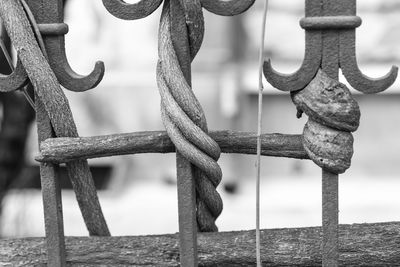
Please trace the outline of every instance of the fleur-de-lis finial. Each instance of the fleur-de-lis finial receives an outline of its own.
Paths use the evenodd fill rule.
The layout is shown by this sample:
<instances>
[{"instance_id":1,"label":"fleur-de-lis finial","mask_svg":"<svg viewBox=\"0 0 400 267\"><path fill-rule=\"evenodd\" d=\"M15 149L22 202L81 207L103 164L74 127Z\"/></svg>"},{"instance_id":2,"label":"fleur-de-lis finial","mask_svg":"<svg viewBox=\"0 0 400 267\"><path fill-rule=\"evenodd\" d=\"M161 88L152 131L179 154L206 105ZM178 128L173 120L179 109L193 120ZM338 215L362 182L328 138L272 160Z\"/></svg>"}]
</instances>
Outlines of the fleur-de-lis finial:
<instances>
[{"instance_id":1,"label":"fleur-de-lis finial","mask_svg":"<svg viewBox=\"0 0 400 267\"><path fill-rule=\"evenodd\" d=\"M306 30L305 58L299 70L289 75L278 73L273 69L269 60L264 63L264 73L266 78L273 87L283 91L298 91L291 94L300 115L303 111L310 117L304 129L303 144L313 161L322 167L322 266L339 266L338 215L338 174L350 166L350 162L339 162L347 157L342 152L347 151L350 158L352 154L352 142L353 138L350 132L357 128L360 113L358 107L345 86L337 82L340 67L344 76L353 88L364 93L375 93L383 91L392 85L396 79L398 70L394 65L388 74L378 79L370 78L361 73L357 64L355 48L355 29L361 25L361 18L356 15L356 0L306 0L305 18L301 19L300 26ZM349 119L353 123L354 129L339 129L332 121L333 117L342 124ZM336 150L340 153L333 158L324 157L327 156L332 157L332 151L328 151L338 144L343 145ZM327 164L332 158L335 162L341 169L332 169ZM330 106L326 103L335 104Z\"/></svg>"},{"instance_id":2,"label":"fleur-de-lis finial","mask_svg":"<svg viewBox=\"0 0 400 267\"><path fill-rule=\"evenodd\" d=\"M356 15L356 0L336 0L332 1L322 10L321 0L306 0L306 16L300 22L301 27L306 30L305 56L302 65L299 70L292 74L288 75L277 72L272 68L270 60L267 60L264 65L264 73L268 81L276 88L283 91L295 91L304 88L313 78L323 63L327 59L323 58L323 44L322 37L324 32L331 30L338 31L338 42L339 44L337 52L332 51L332 56L336 58L343 73L347 80L354 89L364 93L375 93L383 91L393 84L397 76L398 68L393 66L388 74L383 77L376 79L365 76L359 69L357 64L355 46L355 28L361 25L361 18ZM331 7L341 7L334 9L330 10Z\"/></svg>"}]
</instances>

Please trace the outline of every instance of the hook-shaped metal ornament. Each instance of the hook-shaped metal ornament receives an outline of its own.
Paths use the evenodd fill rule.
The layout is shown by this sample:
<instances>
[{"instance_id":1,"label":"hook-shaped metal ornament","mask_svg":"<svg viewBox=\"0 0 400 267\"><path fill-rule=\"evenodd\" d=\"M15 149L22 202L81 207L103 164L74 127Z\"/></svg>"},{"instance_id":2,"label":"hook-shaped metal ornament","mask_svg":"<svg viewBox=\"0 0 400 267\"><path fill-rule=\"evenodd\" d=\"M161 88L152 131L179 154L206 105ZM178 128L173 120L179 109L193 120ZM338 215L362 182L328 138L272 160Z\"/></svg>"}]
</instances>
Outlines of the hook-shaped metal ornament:
<instances>
[{"instance_id":1,"label":"hook-shaped metal ornament","mask_svg":"<svg viewBox=\"0 0 400 267\"><path fill-rule=\"evenodd\" d=\"M305 43L306 41L304 59L300 68L295 72L291 74L284 74L274 70L269 59L265 61L263 68L264 75L270 84L277 89L284 91L294 91L302 89L314 78L321 64L322 58L322 34L321 30L315 30L313 31L306 31L305 36ZM319 16L321 11L321 5L316 1L308 1L305 11L306 17L310 17Z\"/></svg>"},{"instance_id":2,"label":"hook-shaped metal ornament","mask_svg":"<svg viewBox=\"0 0 400 267\"><path fill-rule=\"evenodd\" d=\"M324 41L323 34L332 31L336 32L338 46L336 52L332 51L330 59L338 60L338 65L342 70L343 74L353 88L364 93L375 93L383 91L392 85L397 78L398 68L393 66L389 73L383 77L375 79L368 77L361 72L357 64L355 48L355 29L360 26L362 21L356 14L356 0L339 0L329 1L325 0L323 3L319 0L306 0L306 16L300 22L301 27L306 30L306 47L305 58L301 67L298 71L290 75L281 74L273 70L269 60L264 63L264 73L267 80L276 88L283 91L293 91L302 89L310 82L322 65L322 60L328 60L323 50L326 42L333 41L329 40Z\"/></svg>"},{"instance_id":3,"label":"hook-shaped metal ornament","mask_svg":"<svg viewBox=\"0 0 400 267\"><path fill-rule=\"evenodd\" d=\"M201 5L208 11L218 15L227 16L232 16L240 14L246 11L254 4L255 0L231 0L227 1L219 0L201 0Z\"/></svg>"},{"instance_id":4,"label":"hook-shaped metal ornament","mask_svg":"<svg viewBox=\"0 0 400 267\"><path fill-rule=\"evenodd\" d=\"M63 0L38 1L34 0L27 0L29 7L35 16L36 21L42 35L48 57L48 61L60 84L65 88L72 91L79 92L85 91L93 88L102 80L104 73L104 63L100 61L97 61L92 72L88 76L81 75L73 71L67 60L65 50L65 43L64 36L68 31L68 26L63 22L64 18L63 9Z\"/></svg>"},{"instance_id":5,"label":"hook-shaped metal ornament","mask_svg":"<svg viewBox=\"0 0 400 267\"><path fill-rule=\"evenodd\" d=\"M108 11L113 15L118 18L126 20L134 20L143 18L148 16L151 14L159 7L163 0L141 0L140 2L132 4L127 3L122 0L103 0L103 4Z\"/></svg>"},{"instance_id":6,"label":"hook-shaped metal ornament","mask_svg":"<svg viewBox=\"0 0 400 267\"><path fill-rule=\"evenodd\" d=\"M0 39L1 37L0 44L1 49L4 55L4 60L6 60L9 66L11 73L9 74L0 74L0 92L9 92L17 90L25 86L28 82L28 78L24 68L20 60L18 58L17 63L15 68L13 67L10 53L11 47L11 42L3 25L0 25Z\"/></svg>"},{"instance_id":7,"label":"hook-shaped metal ornament","mask_svg":"<svg viewBox=\"0 0 400 267\"><path fill-rule=\"evenodd\" d=\"M322 44L322 40L321 36L320 31L316 32L310 32L306 33L306 47L304 59L302 64L300 68L295 72L291 74L285 74L278 72L274 70L269 59L264 62L263 69L264 74L269 83L274 87L280 90L285 91L294 91L302 89L314 78L320 66L322 58L321 48Z\"/></svg>"},{"instance_id":8,"label":"hook-shaped metal ornament","mask_svg":"<svg viewBox=\"0 0 400 267\"><path fill-rule=\"evenodd\" d=\"M352 27L342 29L339 34L339 64L343 74L351 86L355 89L363 93L367 93L368 94L382 92L391 86L395 81L397 77L398 69L397 67L393 66L388 74L380 78L372 78L368 77L361 72L357 64L355 43L356 39L356 27L361 26L361 19L359 19L359 23L354 23ZM356 0L335 0L340 7L341 12L349 22L352 18L358 18L356 15ZM345 21L342 17L341 22Z\"/></svg>"},{"instance_id":9,"label":"hook-shaped metal ornament","mask_svg":"<svg viewBox=\"0 0 400 267\"><path fill-rule=\"evenodd\" d=\"M20 60L18 58L16 66L12 73L8 75L0 74L0 91L3 92L9 92L17 90L23 87L28 84L29 80L25 70Z\"/></svg>"},{"instance_id":10,"label":"hook-shaped metal ornament","mask_svg":"<svg viewBox=\"0 0 400 267\"><path fill-rule=\"evenodd\" d=\"M355 35L354 30L349 30L341 32L339 39L340 52L339 59L342 72L346 79L353 88L363 93L369 94L381 92L385 90L391 86L395 81L397 77L398 71L398 67L392 66L390 71L385 76L378 78L371 78L363 74L360 70L357 63L355 47Z\"/></svg>"}]
</instances>

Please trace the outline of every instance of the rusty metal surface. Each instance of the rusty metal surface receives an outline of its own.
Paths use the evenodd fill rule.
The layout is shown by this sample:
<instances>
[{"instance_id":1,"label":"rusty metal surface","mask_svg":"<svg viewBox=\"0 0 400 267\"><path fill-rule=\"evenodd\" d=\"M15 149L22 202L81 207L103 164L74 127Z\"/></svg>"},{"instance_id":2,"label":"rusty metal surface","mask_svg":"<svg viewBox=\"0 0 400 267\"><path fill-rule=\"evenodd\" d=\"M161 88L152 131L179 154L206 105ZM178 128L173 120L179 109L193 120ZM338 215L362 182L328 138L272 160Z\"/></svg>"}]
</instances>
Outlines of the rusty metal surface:
<instances>
[{"instance_id":1,"label":"rusty metal surface","mask_svg":"<svg viewBox=\"0 0 400 267\"><path fill-rule=\"evenodd\" d=\"M356 0L306 0L306 16L300 21L300 25L306 30L305 58L300 69L293 74L289 75L278 73L272 68L270 60L266 61L264 65L264 73L268 81L276 88L283 91L295 91L303 89L317 75L318 69L322 69L330 78L338 80L338 72L340 67L345 77L356 90L365 93L374 93L383 91L393 84L397 76L397 67L393 67L387 75L378 79L369 78L362 74L357 65L355 53L355 28L361 25L361 18L356 16ZM323 168L322 173L322 204L323 214L322 223L323 231L322 254L322 266L338 266L338 175Z\"/></svg>"},{"instance_id":2,"label":"rusty metal surface","mask_svg":"<svg viewBox=\"0 0 400 267\"><path fill-rule=\"evenodd\" d=\"M3 39L3 33L2 31L0 38L0 47L4 54L6 58L8 64L11 70L11 73L7 75L3 74L0 74L0 92L9 92L20 89L28 83L28 79L25 70L22 65L22 64L18 58L17 62L16 67L13 66L12 59L9 53L5 43ZM2 25L1 30L3 31L4 27Z\"/></svg>"},{"instance_id":3,"label":"rusty metal surface","mask_svg":"<svg viewBox=\"0 0 400 267\"><path fill-rule=\"evenodd\" d=\"M222 210L222 201L216 189L221 180L222 173L217 161L220 155L220 149L215 141L209 136L206 119L203 111L191 88L191 63L201 46L204 33L204 21L202 11L202 6L214 13L222 15L234 15L244 12L253 4L255 0L210 1L189 0L165 0L161 18L159 36L159 61L157 69L157 80L162 102L162 114L163 122L168 134L177 149L178 199L181 262L182 266L197 266L196 232L198 227L200 231L218 231L215 222ZM120 0L102 0L105 6L111 14L122 19L135 19L142 18L152 13L162 1L149 1L143 0L135 4L128 4ZM197 207L197 224L192 215L196 205Z\"/></svg>"},{"instance_id":4,"label":"rusty metal surface","mask_svg":"<svg viewBox=\"0 0 400 267\"><path fill-rule=\"evenodd\" d=\"M7 75L0 74L0 92L10 92L16 90L21 90L26 99L33 109L35 111L35 104L28 91L27 85L29 84L29 80L24 78L23 75L25 75L25 71L21 64L20 60L18 59L17 67L20 70L16 70L12 62L12 59L9 50L11 48L9 43L9 49L3 40L3 37L7 37L2 33L1 32L0 39L0 46L4 56L11 71L11 74ZM17 73L21 73L21 69L23 71L22 75ZM9 40L8 35L7 38L9 42ZM20 78L24 79L22 80Z\"/></svg>"},{"instance_id":5,"label":"rusty metal surface","mask_svg":"<svg viewBox=\"0 0 400 267\"><path fill-rule=\"evenodd\" d=\"M76 73L70 66L66 57L64 35L68 33L68 25L63 22L63 0L57 0L44 2L42 1L26 0L27 3L32 13L42 36L48 57L48 61L61 85L67 89L72 91L79 92L85 91L94 88L102 80L104 73L104 62L97 61L93 71L89 75L85 76ZM14 70L10 75L0 75L0 91L11 91L19 89L28 83L28 77L19 59Z\"/></svg>"},{"instance_id":6,"label":"rusty metal surface","mask_svg":"<svg viewBox=\"0 0 400 267\"><path fill-rule=\"evenodd\" d=\"M355 46L355 28L361 25L361 19L356 14L356 0L337 0L331 1L327 4L322 5L323 0L306 0L306 16L299 23L306 31L305 57L302 65L298 71L290 75L279 73L272 68L270 60L267 60L264 65L264 73L268 81L275 87L283 91L295 91L304 88L316 74L318 69L321 65L321 60L330 60L327 58L321 59L321 53L325 46L322 42L322 38L327 35L323 32L330 31L338 31L336 36L332 36L330 42L334 47L338 49L338 57L339 63L344 75L352 87L357 90L364 93L375 93L383 91L393 84L397 76L398 68L393 66L387 75L380 78L370 78L366 76L359 70L356 59ZM339 47L335 44L339 42Z\"/></svg>"},{"instance_id":7,"label":"rusty metal surface","mask_svg":"<svg viewBox=\"0 0 400 267\"><path fill-rule=\"evenodd\" d=\"M40 31L41 32L48 57L48 61L58 80L62 86L69 90L79 92L85 91L94 88L101 80L104 74L104 63L99 61L96 64L93 70L89 75L85 76L76 73L70 66L66 57L64 36L68 31L68 27L64 22L63 1L61 0L44 1L26 0L26 1L34 15Z\"/></svg>"},{"instance_id":8,"label":"rusty metal surface","mask_svg":"<svg viewBox=\"0 0 400 267\"><path fill-rule=\"evenodd\" d=\"M8 92L17 90L23 87L29 83L28 78L20 60L17 60L17 63L15 68L12 72L11 74L7 75L0 74L0 91L4 92Z\"/></svg>"},{"instance_id":9,"label":"rusty metal surface","mask_svg":"<svg viewBox=\"0 0 400 267\"><path fill-rule=\"evenodd\" d=\"M157 81L162 101L161 106L163 122L169 136L177 151L178 208L179 212L180 246L180 262L182 266L197 266L197 231L218 231L215 221L222 211L222 201L216 189L222 178L222 173L217 161L221 152L217 142L209 135L206 119L201 106L192 90L191 75L191 63L199 50L203 41L204 27L203 8L218 15L230 16L242 13L252 6L255 0L165 0L161 17L159 36L159 61L157 65ZM263 70L268 81L275 87L283 91L297 91L303 89L313 80L320 69L332 79L337 80L340 67L351 86L363 93L374 93L383 91L393 84L397 76L397 67L393 67L387 75L378 79L369 78L362 74L357 65L355 53L355 28L361 26L361 19L356 14L356 0L306 0L305 18L300 21L300 26L306 30L306 46L304 60L299 70L289 76L273 70L270 60L266 61ZM26 0L34 16L31 20L38 37L43 36L43 54L47 54L48 62L55 76L49 70L47 76L56 77L61 85L70 90L79 92L94 88L101 80L104 73L104 63L97 62L91 74L84 76L75 73L70 67L65 55L64 36L68 31L68 26L63 21L63 0L44 1ZM57 166L43 162L41 166L49 265L62 267L65 263L65 253L60 190L56 180ZM324 167L322 171L322 205L323 211L322 226L323 230L322 253L323 266L338 266L338 174ZM44 94L49 84L43 84L42 88L36 88L37 94L41 101L37 101L38 121L47 125L39 127L39 142L54 136L53 129L56 135L77 137L77 133L68 106L64 98L53 95L53 100ZM103 0L103 4L110 13L122 19L131 20L143 18L153 13L161 4L163 0L142 0L132 5L121 0ZM27 83L27 75L19 59L15 69L9 76L0 75L0 91L14 91ZM85 161L81 160L67 164L74 181L79 182L81 177L91 178ZM101 231L105 235L109 234L99 205L96 204L99 220L90 212L86 213L91 222L102 221ZM39 76L24 57L24 62L32 79ZM82 196L87 193L80 184L76 185L78 195ZM70 128L62 126L61 118L66 117ZM97 202L97 195L92 192L88 198L93 201ZM64 103L62 107L53 104L59 100Z\"/></svg>"},{"instance_id":10,"label":"rusty metal surface","mask_svg":"<svg viewBox=\"0 0 400 267\"><path fill-rule=\"evenodd\" d=\"M163 0L142 0L137 3L132 4L123 2L122 0L103 0L103 4L108 11L109 12L116 17L126 20L134 20L146 17L153 13L161 4Z\"/></svg>"},{"instance_id":11,"label":"rusty metal surface","mask_svg":"<svg viewBox=\"0 0 400 267\"><path fill-rule=\"evenodd\" d=\"M40 166L41 188L42 192L44 217L46 239L47 251L47 256L48 266L61 267L66 266L66 257L64 231L63 220L61 189L58 178L59 168L58 164L46 163L41 163ZM36 97L37 129L39 142L55 136L49 118L42 102Z\"/></svg>"},{"instance_id":12,"label":"rusty metal surface","mask_svg":"<svg viewBox=\"0 0 400 267\"><path fill-rule=\"evenodd\" d=\"M45 113L51 123L51 129L41 128L37 128L41 137L40 131L45 131L44 135L48 137L48 131L58 136L78 136L77 131L68 102L54 74L40 49L38 44L31 29L31 25L19 1L2 1L0 4L0 14L6 28L17 52L35 89L35 92L43 105ZM109 235L109 231L106 224L88 166L87 161L78 160L67 165L67 169L72 173L71 178L80 208L85 222L91 235ZM48 165L43 174L46 195L44 197L45 201L53 201L45 205L48 222L46 231L54 234L48 236L48 240L53 243L49 244L49 254L58 255L58 259L50 259L53 261L62 263L62 256L60 252L65 253L64 249L60 247L62 242L56 241L63 238L60 210L61 204L56 183L54 181L49 183L48 179L55 179L53 167Z\"/></svg>"}]
</instances>

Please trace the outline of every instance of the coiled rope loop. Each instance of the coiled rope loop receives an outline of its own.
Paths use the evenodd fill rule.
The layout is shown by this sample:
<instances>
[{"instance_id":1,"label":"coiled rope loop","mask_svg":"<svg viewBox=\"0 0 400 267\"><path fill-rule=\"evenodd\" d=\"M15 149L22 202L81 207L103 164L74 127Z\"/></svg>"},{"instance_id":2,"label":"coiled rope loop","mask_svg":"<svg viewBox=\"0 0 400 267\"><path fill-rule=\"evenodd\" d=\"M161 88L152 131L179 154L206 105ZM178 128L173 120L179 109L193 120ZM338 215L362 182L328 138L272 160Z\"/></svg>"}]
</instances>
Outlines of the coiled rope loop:
<instances>
[{"instance_id":1,"label":"coiled rope loop","mask_svg":"<svg viewBox=\"0 0 400 267\"><path fill-rule=\"evenodd\" d=\"M219 146L208 134L207 122L201 106L194 94L191 87L191 70L190 65L200 48L204 34L204 22L200 0L189 1L183 0L166 0L162 11L159 33L159 60L157 68L157 78L158 86L161 97L161 111L163 123L178 152L197 167L194 172L196 182L197 208L197 219L199 231L218 231L215 221L222 211L222 200L216 189L222 178L222 172L217 162L221 152Z\"/></svg>"}]
</instances>

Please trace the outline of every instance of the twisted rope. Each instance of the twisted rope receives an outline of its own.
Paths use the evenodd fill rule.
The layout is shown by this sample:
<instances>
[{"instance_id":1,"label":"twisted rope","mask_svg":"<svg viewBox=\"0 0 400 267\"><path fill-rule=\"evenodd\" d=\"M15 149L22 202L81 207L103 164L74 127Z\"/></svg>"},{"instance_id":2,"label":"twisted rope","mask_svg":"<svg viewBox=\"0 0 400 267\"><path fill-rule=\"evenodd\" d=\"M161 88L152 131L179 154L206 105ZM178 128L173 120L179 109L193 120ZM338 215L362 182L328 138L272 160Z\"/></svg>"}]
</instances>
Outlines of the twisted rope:
<instances>
[{"instance_id":1,"label":"twisted rope","mask_svg":"<svg viewBox=\"0 0 400 267\"><path fill-rule=\"evenodd\" d=\"M163 123L169 136L179 152L196 167L194 173L196 185L197 207L197 221L200 232L218 231L215 221L222 211L222 200L216 189L222 178L222 172L217 162L221 152L219 146L208 134L207 122L201 106L194 94L191 87L191 72L190 65L200 48L204 34L204 23L201 5L199 0L190 1L180 0L166 0L162 11L159 33L159 59L157 69L157 81L161 99L161 111Z\"/></svg>"}]
</instances>

